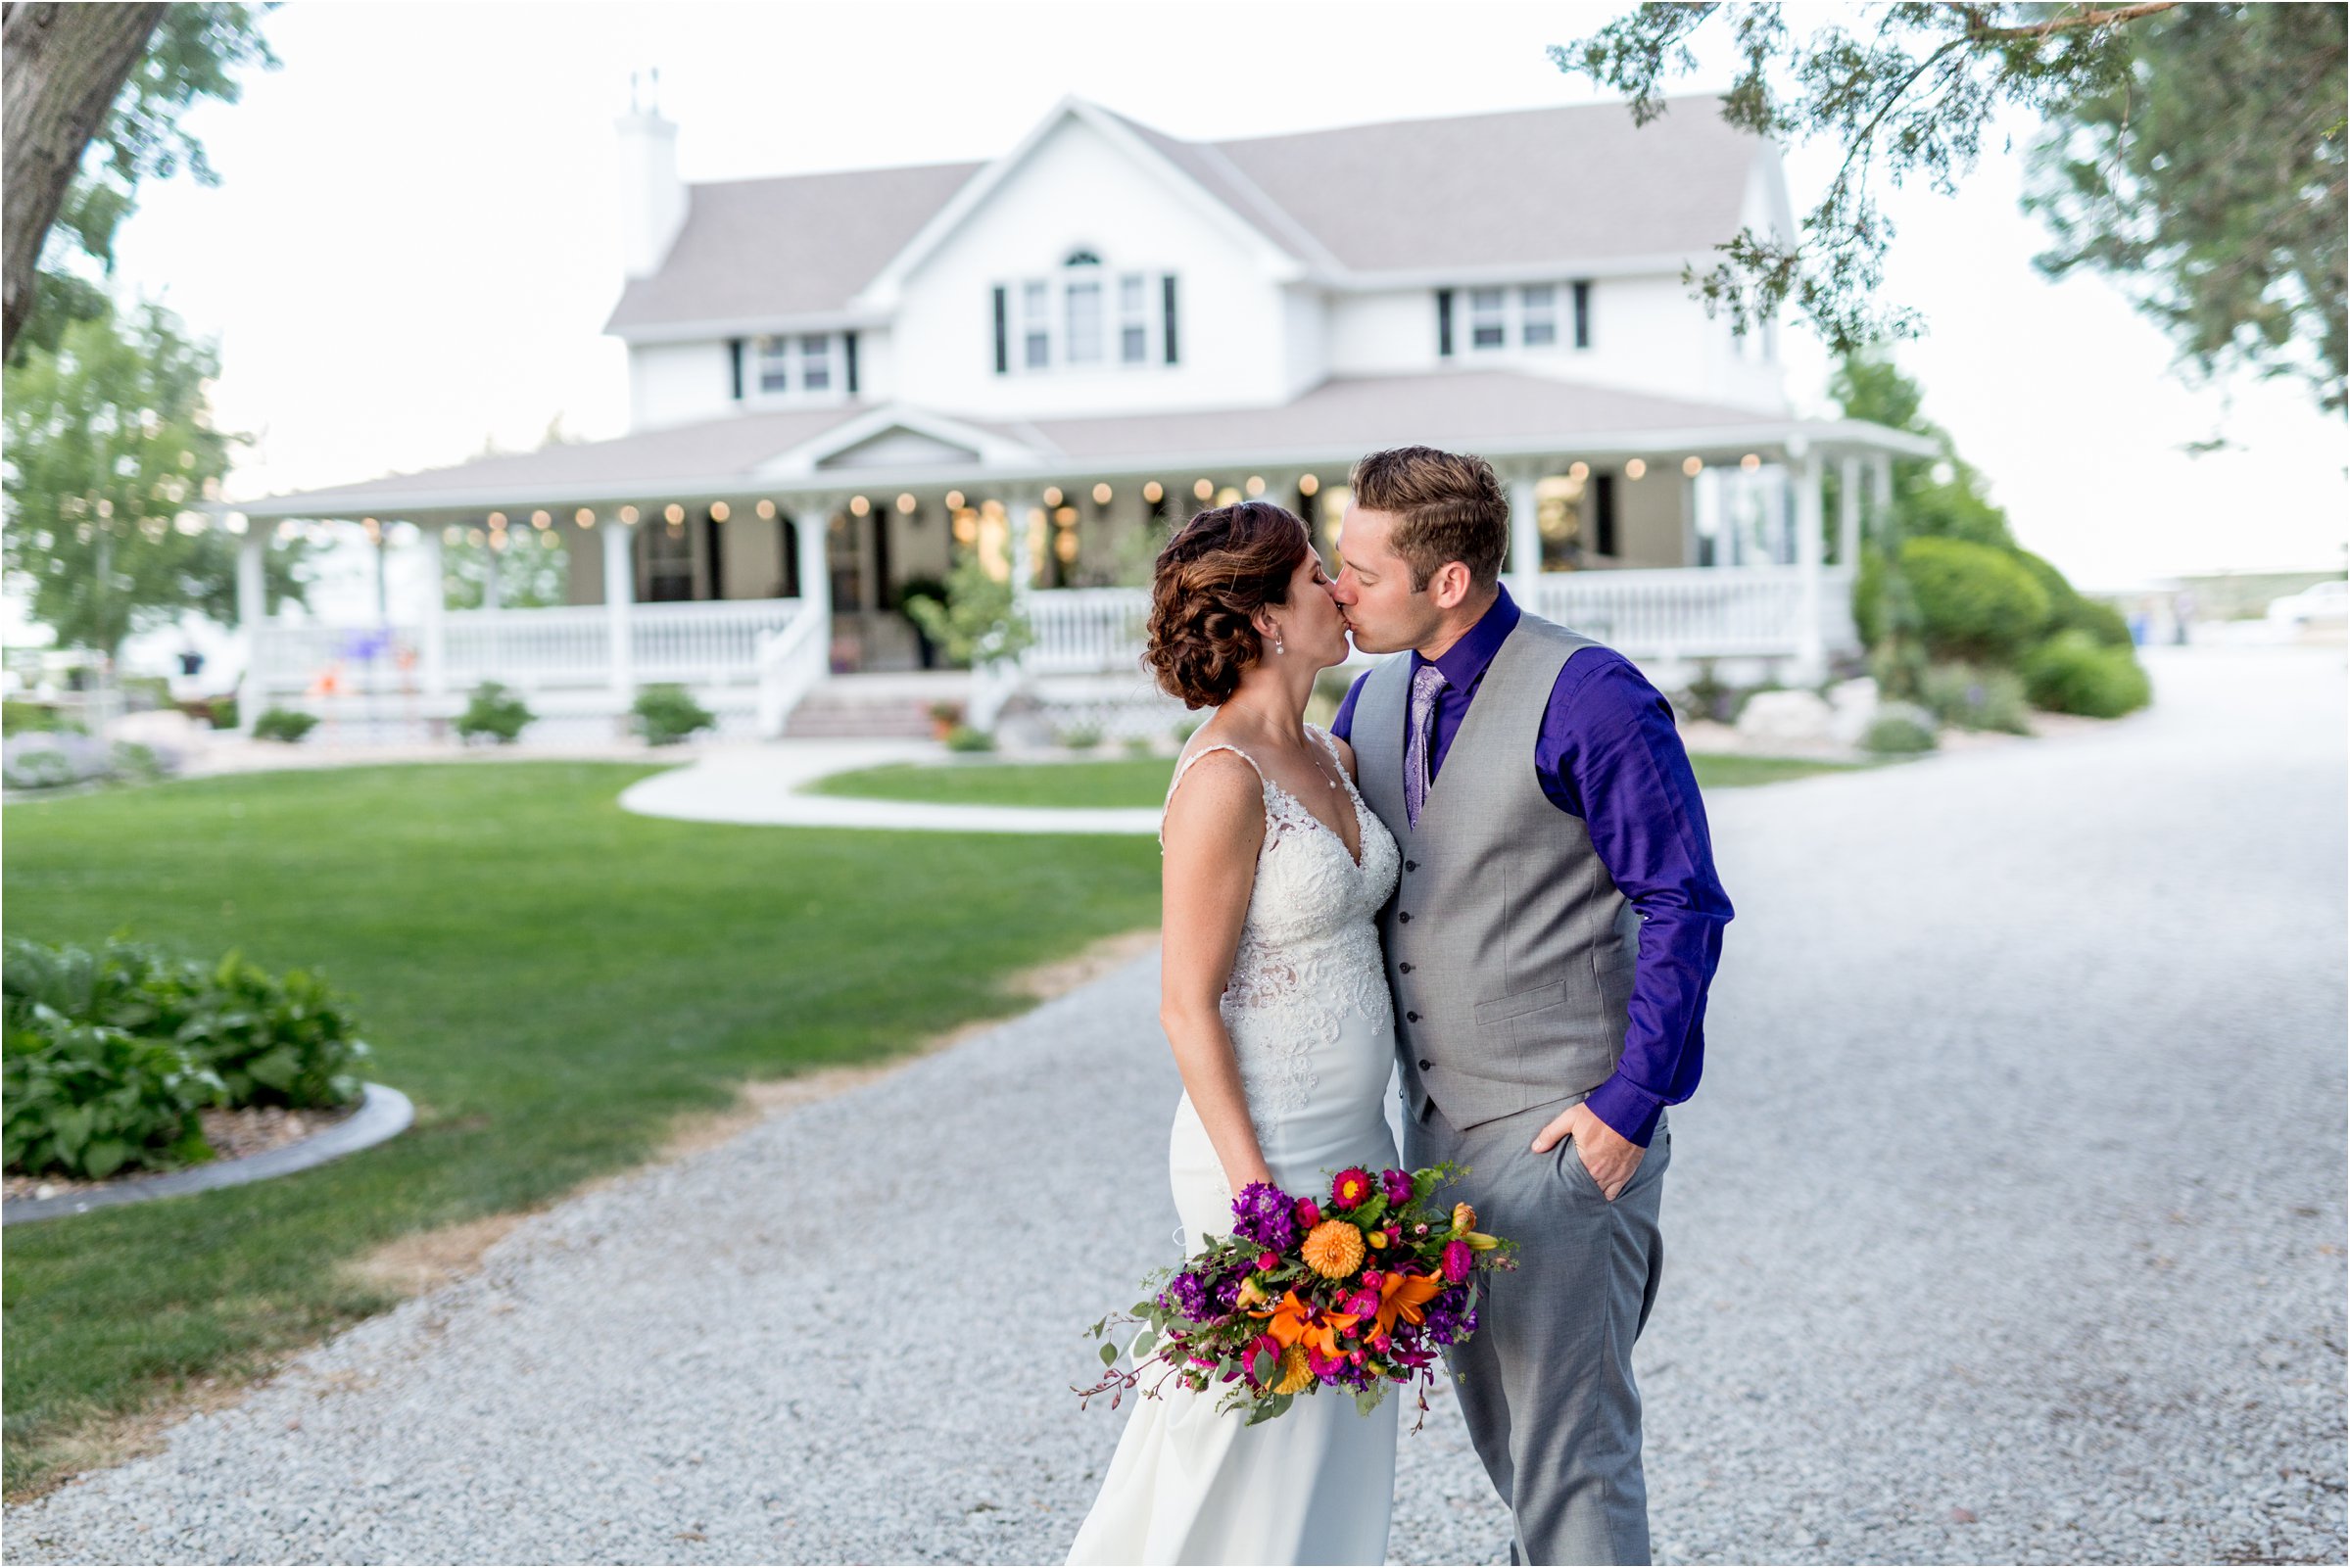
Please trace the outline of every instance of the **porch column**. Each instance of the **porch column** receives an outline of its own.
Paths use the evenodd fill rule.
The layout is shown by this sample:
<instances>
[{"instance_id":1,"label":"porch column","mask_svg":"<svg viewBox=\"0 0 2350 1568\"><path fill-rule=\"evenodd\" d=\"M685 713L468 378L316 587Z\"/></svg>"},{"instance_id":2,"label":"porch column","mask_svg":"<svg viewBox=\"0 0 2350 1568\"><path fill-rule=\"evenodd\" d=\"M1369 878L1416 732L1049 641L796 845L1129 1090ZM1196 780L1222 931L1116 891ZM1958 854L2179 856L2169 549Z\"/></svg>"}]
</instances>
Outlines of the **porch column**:
<instances>
[{"instance_id":1,"label":"porch column","mask_svg":"<svg viewBox=\"0 0 2350 1568\"><path fill-rule=\"evenodd\" d=\"M421 647L419 651L422 694L428 699L438 699L446 693L445 575L443 525L425 525L420 529L424 557L425 584L420 613ZM439 722L437 706L433 705L432 720Z\"/></svg>"},{"instance_id":2,"label":"porch column","mask_svg":"<svg viewBox=\"0 0 2350 1568\"><path fill-rule=\"evenodd\" d=\"M1798 623L1796 629L1796 678L1806 685L1824 678L1826 668L1822 612L1823 484L1824 466L1819 452L1798 437L1789 443L1789 455L1796 461L1796 557L1798 585Z\"/></svg>"},{"instance_id":3,"label":"porch column","mask_svg":"<svg viewBox=\"0 0 2350 1568\"><path fill-rule=\"evenodd\" d=\"M1890 454L1882 451L1871 454L1870 461L1870 487L1871 497L1868 521L1869 530L1882 547L1891 538L1889 523L1893 501L1892 460Z\"/></svg>"},{"instance_id":4,"label":"porch column","mask_svg":"<svg viewBox=\"0 0 2350 1568\"><path fill-rule=\"evenodd\" d=\"M819 613L830 614L831 596L828 546L830 523L836 498L821 496L804 498L792 515L799 594L803 606Z\"/></svg>"},{"instance_id":5,"label":"porch column","mask_svg":"<svg viewBox=\"0 0 2350 1568\"><path fill-rule=\"evenodd\" d=\"M1025 492L1014 492L1005 498L1008 532L1007 547L1013 595L1016 604L1024 603L1032 593L1035 560L1031 539L1031 512L1042 504L1039 499Z\"/></svg>"},{"instance_id":6,"label":"porch column","mask_svg":"<svg viewBox=\"0 0 2350 1568\"><path fill-rule=\"evenodd\" d=\"M1836 564L1841 568L1853 568L1857 562L1860 543L1860 459L1856 454L1846 453L1840 460L1839 538Z\"/></svg>"},{"instance_id":7,"label":"porch column","mask_svg":"<svg viewBox=\"0 0 2350 1568\"><path fill-rule=\"evenodd\" d=\"M635 701L632 636L633 577L633 527L614 514L598 519L602 536L609 683L619 713L625 715Z\"/></svg>"},{"instance_id":8,"label":"porch column","mask_svg":"<svg viewBox=\"0 0 2350 1568\"><path fill-rule=\"evenodd\" d=\"M1542 569L1537 495L1538 471L1529 465L1510 470L1507 481L1510 515L1510 570L1511 591L1522 610L1538 614L1537 599Z\"/></svg>"},{"instance_id":9,"label":"porch column","mask_svg":"<svg viewBox=\"0 0 2350 1568\"><path fill-rule=\"evenodd\" d=\"M236 586L239 629L244 645L245 673L238 709L238 731L248 736L263 702L262 675L265 627L265 552L270 530L276 526L274 521L249 516L239 543Z\"/></svg>"}]
</instances>

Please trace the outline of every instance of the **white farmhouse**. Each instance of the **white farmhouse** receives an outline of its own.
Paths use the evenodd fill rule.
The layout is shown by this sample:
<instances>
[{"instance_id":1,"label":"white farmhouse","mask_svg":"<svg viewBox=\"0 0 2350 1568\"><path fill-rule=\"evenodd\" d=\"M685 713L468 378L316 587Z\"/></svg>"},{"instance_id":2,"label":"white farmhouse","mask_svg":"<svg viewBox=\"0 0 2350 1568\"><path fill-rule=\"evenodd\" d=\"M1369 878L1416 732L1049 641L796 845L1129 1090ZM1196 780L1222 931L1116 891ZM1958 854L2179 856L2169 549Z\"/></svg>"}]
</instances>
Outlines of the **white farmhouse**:
<instances>
[{"instance_id":1,"label":"white farmhouse","mask_svg":"<svg viewBox=\"0 0 2350 1568\"><path fill-rule=\"evenodd\" d=\"M615 716L647 681L684 681L734 729L775 735L866 693L910 713L929 652L897 606L908 584L941 579L964 550L1014 584L1038 634L1022 666L985 684L1121 699L1148 691L1136 662L1141 579L1165 531L1203 506L1263 494L1334 532L1350 463L1367 450L1416 442L1486 454L1508 479L1513 511L1511 583L1522 601L1678 680L1696 658L1808 680L1856 643L1847 604L1865 499L1885 495L1889 454L1921 451L1916 438L1868 424L1792 416L1772 325L1742 338L1693 301L1681 274L1743 226L1794 230L1775 148L1725 125L1712 99L1689 98L1641 129L1620 105L1533 110L1223 142L1183 142L1074 98L993 162L685 185L677 176L675 125L651 111L621 119L626 281L606 327L630 348L631 434L237 505L247 518L240 610L254 634L244 714L283 701L347 713L450 714L476 680L505 680L549 715ZM437 585L443 539L473 536L501 548L565 547L569 605L448 611L438 595L355 645L353 630L277 624L263 616L260 554L273 522L297 518L413 524ZM398 651L375 672L340 669L355 648ZM1823 477L1840 468L1840 516L1822 518Z\"/></svg>"}]
</instances>

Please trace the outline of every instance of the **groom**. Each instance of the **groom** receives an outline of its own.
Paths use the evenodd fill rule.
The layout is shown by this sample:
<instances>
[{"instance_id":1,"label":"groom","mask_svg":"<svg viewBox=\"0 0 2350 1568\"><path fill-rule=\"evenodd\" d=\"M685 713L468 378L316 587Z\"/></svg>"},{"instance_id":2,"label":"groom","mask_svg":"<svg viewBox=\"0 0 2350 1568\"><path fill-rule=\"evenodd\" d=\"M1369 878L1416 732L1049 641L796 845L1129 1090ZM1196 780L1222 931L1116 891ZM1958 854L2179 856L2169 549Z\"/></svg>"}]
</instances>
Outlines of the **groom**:
<instances>
[{"instance_id":1,"label":"groom","mask_svg":"<svg viewBox=\"0 0 2350 1568\"><path fill-rule=\"evenodd\" d=\"M1406 1164L1457 1162L1473 1169L1462 1186L1483 1229L1520 1242L1517 1269L1490 1276L1476 1333L1450 1357L1473 1443L1514 1520L1513 1563L1647 1563L1651 1555L1632 1348L1655 1303L1660 1271L1659 1197L1671 1148L1663 1108L1688 1098L1700 1078L1705 995L1732 908L1715 875L1703 803L1666 701L1623 654L1519 609L1498 580L1510 534L1508 500L1484 459L1413 446L1369 454L1354 467L1334 591L1360 650L1397 653L1355 682L1331 728L1355 747L1361 792L1396 835L1404 857L1399 888L1380 915L1407 1103Z\"/></svg>"}]
</instances>

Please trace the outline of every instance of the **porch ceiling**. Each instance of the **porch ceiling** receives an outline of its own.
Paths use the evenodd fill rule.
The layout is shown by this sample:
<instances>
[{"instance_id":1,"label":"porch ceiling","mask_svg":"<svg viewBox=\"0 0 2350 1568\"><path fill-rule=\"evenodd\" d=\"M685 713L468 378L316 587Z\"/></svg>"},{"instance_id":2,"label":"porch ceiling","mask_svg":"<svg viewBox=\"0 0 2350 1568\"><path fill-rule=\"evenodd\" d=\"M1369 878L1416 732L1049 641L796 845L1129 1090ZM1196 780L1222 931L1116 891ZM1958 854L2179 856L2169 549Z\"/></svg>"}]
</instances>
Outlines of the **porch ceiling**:
<instances>
[{"instance_id":1,"label":"porch ceiling","mask_svg":"<svg viewBox=\"0 0 2350 1568\"><path fill-rule=\"evenodd\" d=\"M1338 474L1364 451L1413 442L1469 451L1495 458L1671 459L1694 454L1710 462L1803 441L1815 450L1932 456L1938 450L1923 438L1860 421L1797 419L1493 369L1383 377L1333 377L1280 406L1002 422L954 418L916 408L852 404L821 409L759 412L313 491L211 506L262 518L384 516L421 518L485 510L840 493L850 490L995 486L1095 478L1322 468ZM901 422L912 433L950 427L985 437L983 454L974 463L903 462L909 445L873 440ZM876 463L854 462L867 450Z\"/></svg>"}]
</instances>

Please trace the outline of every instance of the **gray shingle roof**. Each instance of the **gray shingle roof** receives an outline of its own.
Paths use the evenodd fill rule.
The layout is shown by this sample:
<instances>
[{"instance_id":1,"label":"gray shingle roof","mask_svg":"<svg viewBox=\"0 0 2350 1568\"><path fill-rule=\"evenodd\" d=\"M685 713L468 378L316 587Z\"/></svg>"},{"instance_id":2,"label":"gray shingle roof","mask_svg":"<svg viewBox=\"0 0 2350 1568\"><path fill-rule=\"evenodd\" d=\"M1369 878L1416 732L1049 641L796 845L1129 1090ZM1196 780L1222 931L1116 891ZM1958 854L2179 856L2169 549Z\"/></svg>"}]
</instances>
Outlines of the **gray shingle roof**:
<instances>
[{"instance_id":1,"label":"gray shingle roof","mask_svg":"<svg viewBox=\"0 0 2350 1568\"><path fill-rule=\"evenodd\" d=\"M1723 122L1713 96L1675 97L1664 117L1637 129L1623 105L1586 105L1372 124L1233 141L1193 144L1115 117L1273 242L1309 263L1367 272L1567 263L1703 252L1735 233L1745 190L1763 142ZM964 163L692 185L687 220L660 270L627 285L605 331L838 312L983 166Z\"/></svg>"}]
</instances>

